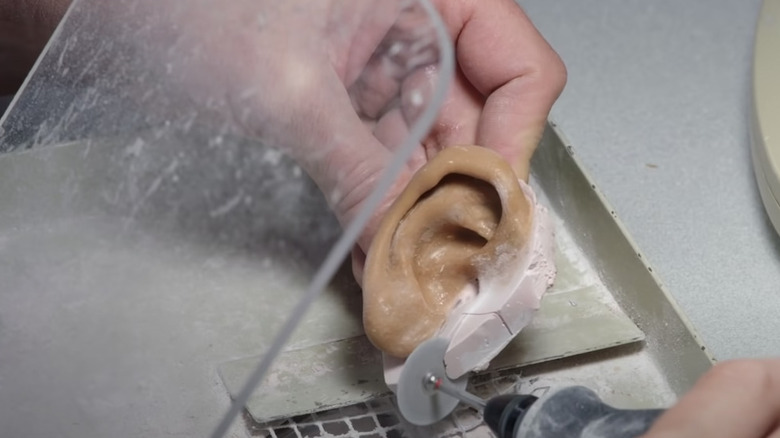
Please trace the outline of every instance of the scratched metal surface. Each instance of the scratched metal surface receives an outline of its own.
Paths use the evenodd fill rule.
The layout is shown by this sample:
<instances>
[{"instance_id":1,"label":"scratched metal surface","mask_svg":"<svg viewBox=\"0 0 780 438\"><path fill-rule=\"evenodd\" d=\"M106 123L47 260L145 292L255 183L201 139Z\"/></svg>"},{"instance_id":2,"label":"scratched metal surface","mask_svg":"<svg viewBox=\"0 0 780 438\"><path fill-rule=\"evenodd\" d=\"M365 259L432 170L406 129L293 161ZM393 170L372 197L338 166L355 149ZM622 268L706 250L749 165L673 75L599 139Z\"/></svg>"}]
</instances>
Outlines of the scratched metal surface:
<instances>
[{"instance_id":1,"label":"scratched metal surface","mask_svg":"<svg viewBox=\"0 0 780 438\"><path fill-rule=\"evenodd\" d=\"M7 208L0 209L0 276L4 279L0 300L0 407L0 422L10 434L21 436L158 436L160 429L174 436L197 436L211 429L229 402L229 393L217 372L220 364L263 353L273 333L301 293L323 253L338 231L334 218L328 212L321 193L291 161L258 144L225 138L220 147L201 148L199 160L186 159L187 137L149 147L154 131L128 141L75 143L0 157L0 199ZM588 355L527 367L510 375L514 386L522 376L524 390L576 383L594 385L613 403L667 404L691 379L667 381L668 374L658 367L658 347L673 357L704 357L698 345L678 340L682 332L652 279L641 277L646 268L631 252L621 263L599 267L581 244L582 234L604 242L603 235L618 236L612 228L579 222L571 212L557 226L570 237L568 258L585 271L561 283L603 280L609 291L600 300L620 315L624 311L650 335L646 343L598 356ZM346 266L303 324L289 347L305 347L361 334L358 291ZM449 421L422 431L395 423L369 432L391 437L393 429L410 436L462 436L480 426L473 412L461 411ZM329 422L351 423L368 417L390 421L393 411L381 399L362 407L354 406L324 413ZM539 157L561 162L554 166L572 166L556 136L547 136L554 143ZM295 435L322 423L321 418L291 418L282 428ZM248 417L234 425L233 437L266 430ZM565 187L542 198L560 214L570 202L555 195L568 193ZM589 215L603 207L585 191L579 198ZM258 175L262 169L276 174L281 186L259 184ZM635 302L636 296L649 298L648 309L664 309L658 317ZM635 295L620 307L608 295L618 293ZM572 187L590 191L569 168ZM688 363L677 364L672 360L665 365L687 372ZM302 211L316 211L317 220L308 220ZM545 177L548 190L562 183ZM624 271L628 278L617 278L613 270ZM342 315L336 321L322 315Z\"/></svg>"},{"instance_id":2,"label":"scratched metal surface","mask_svg":"<svg viewBox=\"0 0 780 438\"><path fill-rule=\"evenodd\" d=\"M8 154L0 159L0 275L3 279L0 296L0 423L12 436L137 436L167 427L172 435L197 436L214 427L229 399L215 371L216 363L266 350L271 336L299 297L339 230L324 204L324 198L295 165L264 148L228 142L213 148L200 148L195 157L188 141L169 141L151 148L138 138L125 144L71 144L20 154ZM344 320L329 327L331 335L355 327L355 322ZM331 300L317 310L325 312L341 303Z\"/></svg>"}]
</instances>

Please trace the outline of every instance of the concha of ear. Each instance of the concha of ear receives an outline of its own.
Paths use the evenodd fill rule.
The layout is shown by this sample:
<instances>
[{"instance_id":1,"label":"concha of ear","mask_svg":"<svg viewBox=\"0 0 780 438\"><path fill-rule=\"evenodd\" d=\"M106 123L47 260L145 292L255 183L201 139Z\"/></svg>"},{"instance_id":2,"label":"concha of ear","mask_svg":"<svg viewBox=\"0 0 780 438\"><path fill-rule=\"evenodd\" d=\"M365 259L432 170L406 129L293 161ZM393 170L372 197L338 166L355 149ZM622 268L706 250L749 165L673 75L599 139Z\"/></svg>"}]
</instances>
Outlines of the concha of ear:
<instances>
[{"instance_id":1,"label":"concha of ear","mask_svg":"<svg viewBox=\"0 0 780 438\"><path fill-rule=\"evenodd\" d=\"M481 271L502 269L501 261L507 254L519 252L528 241L533 219L533 207L526 197L512 168L501 156L489 149L477 146L453 146L443 150L415 174L405 189L385 214L367 255L363 280L363 321L367 336L376 347L390 356L405 358L421 343L434 335L454 308L473 298L474 292L479 293L478 277Z\"/></svg>"}]
</instances>

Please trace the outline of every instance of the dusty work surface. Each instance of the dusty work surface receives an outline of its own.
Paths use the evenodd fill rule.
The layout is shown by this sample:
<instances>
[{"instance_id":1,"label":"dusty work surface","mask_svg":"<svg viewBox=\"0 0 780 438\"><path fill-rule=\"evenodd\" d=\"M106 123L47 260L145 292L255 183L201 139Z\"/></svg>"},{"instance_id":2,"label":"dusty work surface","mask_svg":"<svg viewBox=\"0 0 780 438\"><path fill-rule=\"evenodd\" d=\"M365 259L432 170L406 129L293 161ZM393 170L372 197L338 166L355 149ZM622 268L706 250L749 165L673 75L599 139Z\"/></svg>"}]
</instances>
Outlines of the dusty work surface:
<instances>
[{"instance_id":1,"label":"dusty work surface","mask_svg":"<svg viewBox=\"0 0 780 438\"><path fill-rule=\"evenodd\" d=\"M317 190L295 166L267 150L231 142L199 150L197 158L180 154L191 144L173 141L153 147L140 139L118 144L92 142L73 144L0 157L0 225L0 274L4 280L0 303L0 422L8 436L60 436L81 438L111 436L204 436L214 427L229 404L229 395L218 373L219 365L262 354L334 236L335 227ZM648 336L645 341L603 351L606 357L580 355L575 362L546 362L521 371L541 384L581 382L595 387L606 399L658 405L690 383L690 377L677 378L666 368L687 370L700 352L633 253L622 257L621 234L602 218L583 229L587 221L578 212L596 214L601 207L587 190L574 198L542 200L567 214L559 222L559 247L571 270L563 269L555 292L546 299L578 317L539 318L538 339L526 339L522 353L550 357L639 339L635 324ZM359 293L344 270L307 317L289 348L299 348L360 336ZM551 131L537 167L572 177L549 186L562 196L583 185L557 136ZM557 336L550 328L609 327L609 321L619 324L618 334L594 332L594 344L540 343L544 336ZM349 415L366 429L360 418L379 414L359 405L327 413L338 420L345 436L353 436ZM608 296L617 293L652 297L652 303L621 306L633 323L628 322ZM602 241L616 247L582 246L579 240L602 233L613 237ZM235 422L231 436L246 436L255 423ZM593 258L586 250L601 249L617 254L619 259ZM346 315L337 322L320 319L321 313ZM616 282L612 264L631 277ZM654 345L672 354L660 363ZM602 316L599 321L587 321L587 308ZM290 388L289 394L303 401L307 396ZM382 419L397 418L390 409ZM306 417L289 420L305 425Z\"/></svg>"},{"instance_id":2,"label":"dusty work surface","mask_svg":"<svg viewBox=\"0 0 780 438\"><path fill-rule=\"evenodd\" d=\"M674 302L660 285L650 265L646 263L596 186L578 165L571 145L554 128L548 130L534 161L535 185L543 191L541 199L557 213L560 237L570 237L574 245L560 252L571 256L578 266L586 266L578 278L588 280L594 278L614 301L645 333L645 341L537 364L527 367L475 377L472 385L475 392L484 397L507 391L542 392L559 385L584 384L594 389L609 403L626 407L651 407L668 406L677 396L686 391L711 364L711 358ZM262 436L421 436L492 436L474 411L463 408L435 426L424 428L411 427L398 416L389 397L341 408L295 417L272 424L252 424L253 433ZM305 389L294 394L298 401L306 397Z\"/></svg>"},{"instance_id":3,"label":"dusty work surface","mask_svg":"<svg viewBox=\"0 0 780 438\"><path fill-rule=\"evenodd\" d=\"M192 154L189 140L160 143L154 147L140 138L120 144L101 142L72 144L0 156L0 341L0 423L6 436L121 437L206 436L228 408L229 398L217 374L217 363L262 352L337 234L337 227L317 190L296 168L271 151L230 142ZM328 325L331 334L347 337L360 315L354 308L354 321ZM233 436L246 436L244 424L236 421ZM329 306L343 303L323 302L319 310L330 313Z\"/></svg>"},{"instance_id":4,"label":"dusty work surface","mask_svg":"<svg viewBox=\"0 0 780 438\"><path fill-rule=\"evenodd\" d=\"M557 250L556 255L560 273L555 287L549 291L535 320L491 365L489 370L472 378L469 389L484 398L514 390L540 395L555 386L581 384L594 388L607 401L623 407L656 407L669 405L677 397L651 355L643 346L644 335L620 308L581 249L576 245L564 221L555 216ZM492 433L481 422L480 414L463 405L451 416L435 426L417 427L406 423L395 408L393 397L382 382L380 355L362 336L343 341L319 344L308 347L298 344L279 357L270 376L252 397L247 407L247 418L255 435L272 437L319 436L454 437L458 436L493 437ZM259 359L255 357L227 362L220 366L220 374L231 392L237 392ZM335 315L318 315L315 320L328 320ZM322 335L312 330L308 335L315 339ZM304 324L298 333L307 332ZM542 202L549 202L541 192Z\"/></svg>"},{"instance_id":5,"label":"dusty work surface","mask_svg":"<svg viewBox=\"0 0 780 438\"><path fill-rule=\"evenodd\" d=\"M318 306L311 313L311 318L300 327L298 335L309 339L299 340L278 358L271 373L246 407L254 420L260 423L368 401L389 393L383 379L381 354L370 343L364 335L333 342L322 343L323 338L333 338L331 326L336 327L349 316L346 309L340 310L338 305ZM498 371L635 342L645 339L643 334L629 318L621 311L558 221L556 262L559 270L557 285L545 295L542 305L533 322L491 363L490 370ZM254 357L225 363L220 368L220 374L231 394L236 395L260 359ZM338 299L335 293L325 297L321 302ZM357 320L353 331L362 331Z\"/></svg>"}]
</instances>

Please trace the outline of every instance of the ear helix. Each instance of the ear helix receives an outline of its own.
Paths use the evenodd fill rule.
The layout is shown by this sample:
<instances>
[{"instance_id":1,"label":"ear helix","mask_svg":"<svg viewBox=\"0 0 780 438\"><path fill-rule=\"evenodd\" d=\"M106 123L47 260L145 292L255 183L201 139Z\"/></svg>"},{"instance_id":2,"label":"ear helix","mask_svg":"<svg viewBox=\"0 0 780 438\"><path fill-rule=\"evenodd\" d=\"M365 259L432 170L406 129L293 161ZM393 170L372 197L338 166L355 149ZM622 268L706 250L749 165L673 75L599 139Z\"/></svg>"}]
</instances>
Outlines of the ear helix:
<instances>
[{"instance_id":1,"label":"ear helix","mask_svg":"<svg viewBox=\"0 0 780 438\"><path fill-rule=\"evenodd\" d=\"M528 240L531 230L533 207L526 197L511 166L494 151L478 146L455 146L446 148L416 173L384 217L368 252L363 277L363 320L367 336L376 347L392 357L405 358L422 342L434 335L450 315L479 293L479 274L492 266L499 270L501 254L518 251Z\"/></svg>"}]
</instances>

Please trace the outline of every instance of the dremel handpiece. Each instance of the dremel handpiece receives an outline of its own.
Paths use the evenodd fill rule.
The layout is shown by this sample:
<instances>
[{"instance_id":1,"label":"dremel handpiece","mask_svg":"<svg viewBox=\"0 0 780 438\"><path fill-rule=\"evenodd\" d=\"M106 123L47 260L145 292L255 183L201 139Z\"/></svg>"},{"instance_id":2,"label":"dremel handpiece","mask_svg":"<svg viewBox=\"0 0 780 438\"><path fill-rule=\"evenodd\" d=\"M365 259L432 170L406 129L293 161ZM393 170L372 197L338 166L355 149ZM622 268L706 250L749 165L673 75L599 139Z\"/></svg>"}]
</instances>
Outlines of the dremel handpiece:
<instances>
[{"instance_id":1,"label":"dremel handpiece","mask_svg":"<svg viewBox=\"0 0 780 438\"><path fill-rule=\"evenodd\" d=\"M422 382L428 391L438 391L451 396L483 412L483 419L499 438L636 438L647 432L656 419L666 410L662 409L630 410L616 409L603 402L594 391L582 386L571 386L553 391L539 398L531 395L511 394L501 395L486 401L451 384L448 379L429 373Z\"/></svg>"}]
</instances>

